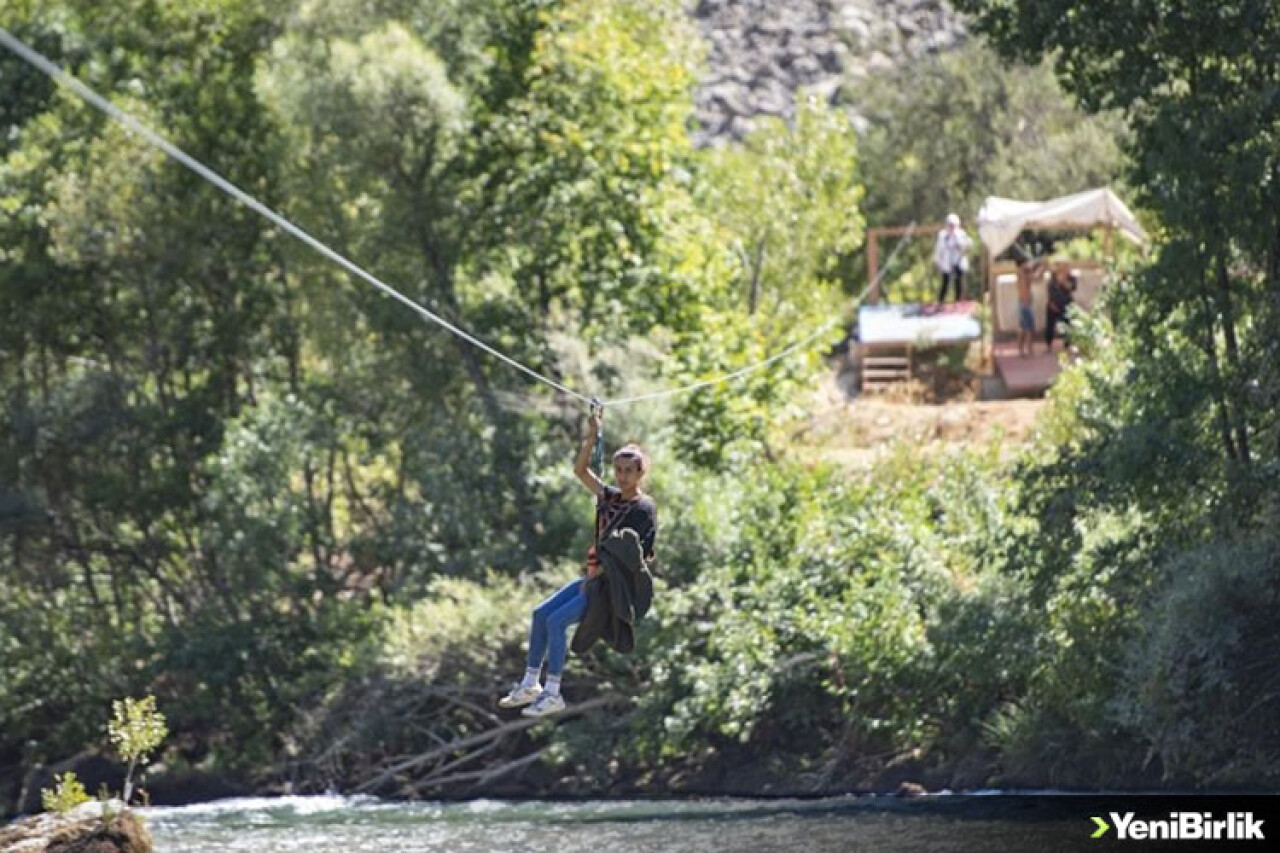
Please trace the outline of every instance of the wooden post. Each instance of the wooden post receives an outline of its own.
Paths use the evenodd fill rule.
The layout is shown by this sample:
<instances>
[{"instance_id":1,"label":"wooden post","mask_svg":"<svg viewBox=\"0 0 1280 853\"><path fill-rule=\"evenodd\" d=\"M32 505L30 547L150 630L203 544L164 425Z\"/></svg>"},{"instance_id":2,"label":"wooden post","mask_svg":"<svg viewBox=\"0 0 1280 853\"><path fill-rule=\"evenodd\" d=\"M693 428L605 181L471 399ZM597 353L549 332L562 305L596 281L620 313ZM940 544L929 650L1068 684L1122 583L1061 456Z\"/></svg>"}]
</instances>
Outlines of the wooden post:
<instances>
[{"instance_id":1,"label":"wooden post","mask_svg":"<svg viewBox=\"0 0 1280 853\"><path fill-rule=\"evenodd\" d=\"M986 327L983 331L981 346L981 365L984 370L992 363L994 346L994 333L996 318L995 293L993 271L993 259L985 242L982 247L983 278L984 284L983 303L987 308Z\"/></svg>"},{"instance_id":2,"label":"wooden post","mask_svg":"<svg viewBox=\"0 0 1280 853\"><path fill-rule=\"evenodd\" d=\"M877 304L879 296L879 283L877 279L879 272L879 236L878 229L873 228L868 231L868 250L867 254L868 272L868 282L872 285L868 295L868 301L872 304Z\"/></svg>"},{"instance_id":3,"label":"wooden post","mask_svg":"<svg viewBox=\"0 0 1280 853\"><path fill-rule=\"evenodd\" d=\"M866 233L867 243L867 258L869 282L874 282L874 286L870 287L867 296L867 302L873 304L877 303L880 295L879 268L879 238L883 236L897 236L902 237L924 233L933 233L943 227L940 223L909 226L884 226L869 228Z\"/></svg>"}]
</instances>

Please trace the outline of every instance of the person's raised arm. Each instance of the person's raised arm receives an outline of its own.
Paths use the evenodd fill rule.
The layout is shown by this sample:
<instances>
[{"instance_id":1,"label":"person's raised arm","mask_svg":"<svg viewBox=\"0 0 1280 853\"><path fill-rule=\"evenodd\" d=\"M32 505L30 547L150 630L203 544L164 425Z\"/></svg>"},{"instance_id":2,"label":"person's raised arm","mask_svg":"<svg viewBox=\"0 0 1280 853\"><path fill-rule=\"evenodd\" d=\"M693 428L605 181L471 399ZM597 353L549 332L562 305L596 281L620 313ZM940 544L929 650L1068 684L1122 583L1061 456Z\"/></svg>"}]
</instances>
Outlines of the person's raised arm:
<instances>
[{"instance_id":1,"label":"person's raised arm","mask_svg":"<svg viewBox=\"0 0 1280 853\"><path fill-rule=\"evenodd\" d=\"M574 473L580 482L594 494L598 495L605 485L590 468L590 460L599 430L602 417L602 411L593 409L588 419L582 443L577 453L574 465Z\"/></svg>"}]
</instances>

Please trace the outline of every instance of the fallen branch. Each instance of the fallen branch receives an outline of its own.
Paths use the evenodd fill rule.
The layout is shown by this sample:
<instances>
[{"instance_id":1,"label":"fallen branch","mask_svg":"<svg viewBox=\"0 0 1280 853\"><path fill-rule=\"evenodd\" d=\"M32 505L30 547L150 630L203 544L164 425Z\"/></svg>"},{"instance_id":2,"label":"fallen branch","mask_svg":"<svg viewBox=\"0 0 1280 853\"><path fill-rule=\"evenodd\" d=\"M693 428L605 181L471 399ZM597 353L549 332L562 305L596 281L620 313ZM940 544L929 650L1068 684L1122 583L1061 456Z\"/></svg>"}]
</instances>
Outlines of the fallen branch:
<instances>
[{"instance_id":1,"label":"fallen branch","mask_svg":"<svg viewBox=\"0 0 1280 853\"><path fill-rule=\"evenodd\" d=\"M448 778L448 773L457 769L478 759L501 746L507 741L501 737L489 741L488 743L457 758L433 769L426 775L407 786L411 790L415 791L427 786L441 778Z\"/></svg>"},{"instance_id":2,"label":"fallen branch","mask_svg":"<svg viewBox=\"0 0 1280 853\"><path fill-rule=\"evenodd\" d=\"M542 717L523 717L472 736L455 740L400 762L384 770L376 776L362 783L355 788L356 793L366 793L381 786L404 772L413 770L443 755L471 748L497 738L532 727L548 718ZM625 699L617 695L607 695L573 705L556 715L555 719L581 715L598 708L621 703Z\"/></svg>"},{"instance_id":3,"label":"fallen branch","mask_svg":"<svg viewBox=\"0 0 1280 853\"><path fill-rule=\"evenodd\" d=\"M550 747L543 747L529 754L505 763L496 767L478 770L461 772L446 776L426 779L412 786L412 792L417 793L425 789L437 789L445 785L458 782L475 781L477 786L485 784L494 779L535 762L548 751Z\"/></svg>"}]
</instances>

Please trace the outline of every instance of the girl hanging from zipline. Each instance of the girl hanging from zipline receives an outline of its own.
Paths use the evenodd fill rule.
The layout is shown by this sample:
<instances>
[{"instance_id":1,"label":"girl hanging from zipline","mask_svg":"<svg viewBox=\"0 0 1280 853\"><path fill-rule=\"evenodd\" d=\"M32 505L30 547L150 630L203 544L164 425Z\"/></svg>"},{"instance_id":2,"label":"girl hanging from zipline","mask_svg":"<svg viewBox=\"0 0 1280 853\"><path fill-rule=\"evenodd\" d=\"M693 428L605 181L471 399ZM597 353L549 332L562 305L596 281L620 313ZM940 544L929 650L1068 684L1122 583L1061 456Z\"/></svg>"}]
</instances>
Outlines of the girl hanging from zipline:
<instances>
[{"instance_id":1,"label":"girl hanging from zipline","mask_svg":"<svg viewBox=\"0 0 1280 853\"><path fill-rule=\"evenodd\" d=\"M566 631L571 625L582 622L590 600L588 583L602 572L600 545L611 534L631 529L639 540L639 555L646 563L652 563L657 524L655 501L639 489L649 469L648 455L635 442L624 445L613 456L615 486L606 485L591 467L591 456L601 432L603 410L593 405L573 469L579 481L596 496L595 544L589 549L583 577L572 580L533 610L525 675L498 704L505 708L524 707L524 716L540 716L564 710L565 702L560 691L561 677L568 653ZM538 682L544 658L548 665L545 688Z\"/></svg>"}]
</instances>

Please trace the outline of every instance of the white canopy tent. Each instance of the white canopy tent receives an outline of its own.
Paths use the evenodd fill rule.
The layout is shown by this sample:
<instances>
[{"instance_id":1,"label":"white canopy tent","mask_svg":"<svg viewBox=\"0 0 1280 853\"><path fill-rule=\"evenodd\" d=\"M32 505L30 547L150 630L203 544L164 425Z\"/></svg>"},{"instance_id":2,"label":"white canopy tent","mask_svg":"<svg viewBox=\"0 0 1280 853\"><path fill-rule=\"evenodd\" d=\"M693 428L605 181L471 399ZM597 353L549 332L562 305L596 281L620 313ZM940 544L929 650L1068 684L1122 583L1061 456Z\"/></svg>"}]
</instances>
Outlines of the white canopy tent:
<instances>
[{"instance_id":1,"label":"white canopy tent","mask_svg":"<svg viewBox=\"0 0 1280 853\"><path fill-rule=\"evenodd\" d=\"M1114 228L1139 246L1147 242L1147 234L1118 195L1105 186L1048 201L1021 201L989 195L978 212L978 235L992 257L1012 246L1020 233L1028 229L1050 231L1057 229L1107 227Z\"/></svg>"},{"instance_id":2,"label":"white canopy tent","mask_svg":"<svg viewBox=\"0 0 1280 853\"><path fill-rule=\"evenodd\" d=\"M986 268L985 287L993 313L992 331L1001 333L1018 331L1016 277L1013 262L995 262L995 258L1011 246L1023 231L1057 231L1107 229L1109 248L1111 231L1117 231L1134 244L1144 244L1148 237L1127 206L1108 188L1098 188L1046 201L1023 201L992 196L986 199L979 213L978 226ZM1077 304L1087 310L1092 306L1105 278L1105 266L1094 261L1082 261L1071 265L1078 274L1079 288L1075 295ZM1033 313L1040 330L1047 293L1042 282L1032 285Z\"/></svg>"},{"instance_id":3,"label":"white canopy tent","mask_svg":"<svg viewBox=\"0 0 1280 853\"><path fill-rule=\"evenodd\" d=\"M1108 188L1098 188L1046 201L1022 201L992 196L986 199L979 213L978 224L980 238L990 257L994 258L1014 243L1022 230L1088 229L1101 226L1113 228L1139 246L1146 242L1147 236L1127 206Z\"/></svg>"}]
</instances>

